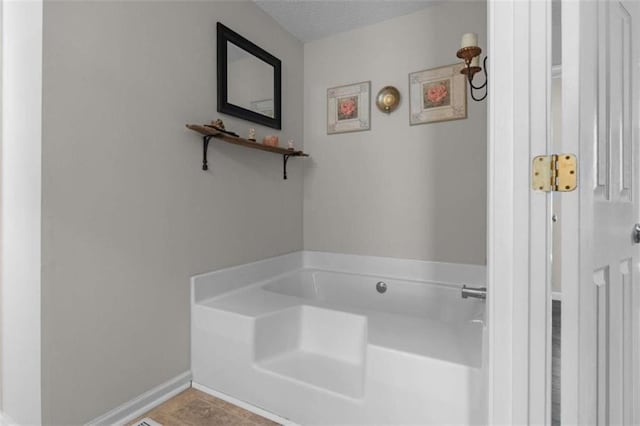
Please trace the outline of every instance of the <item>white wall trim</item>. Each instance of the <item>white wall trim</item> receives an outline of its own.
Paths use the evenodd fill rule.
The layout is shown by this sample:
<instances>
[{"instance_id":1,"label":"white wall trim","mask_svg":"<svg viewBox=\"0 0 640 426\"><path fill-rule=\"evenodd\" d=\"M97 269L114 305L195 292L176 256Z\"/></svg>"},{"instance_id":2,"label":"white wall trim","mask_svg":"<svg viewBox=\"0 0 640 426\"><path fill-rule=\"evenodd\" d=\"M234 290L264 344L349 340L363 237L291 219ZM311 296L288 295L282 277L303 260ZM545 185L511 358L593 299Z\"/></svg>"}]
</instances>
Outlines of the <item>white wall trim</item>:
<instances>
[{"instance_id":1,"label":"white wall trim","mask_svg":"<svg viewBox=\"0 0 640 426\"><path fill-rule=\"evenodd\" d=\"M43 0L25 1L2 1L2 50L2 99L1 126L2 136L0 174L0 249L2 267L0 271L0 352L0 386L2 390L1 410L20 424L42 424L41 298L42 268L42 169L41 165L42 147L43 4Z\"/></svg>"},{"instance_id":2,"label":"white wall trim","mask_svg":"<svg viewBox=\"0 0 640 426\"><path fill-rule=\"evenodd\" d=\"M2 169L3 137L3 126L4 116L3 112L4 98L3 90L4 70L4 49L2 44L0 41L0 177L2 175L1 167ZM5 424L3 418L3 366L3 352L0 347L0 426L4 426ZM0 270L3 270L3 258L2 237L3 233L2 228L2 208L0 205ZM2 305L0 302L0 342L3 342L3 314ZM5 0L0 0L0 23L3 23L3 11ZM4 31L5 26L2 24L0 28L0 40L6 38L5 29ZM3 286L1 275L0 276L0 297L2 297L3 291L2 292ZM2 200L2 186L0 183L0 200Z\"/></svg>"},{"instance_id":3,"label":"white wall trim","mask_svg":"<svg viewBox=\"0 0 640 426\"><path fill-rule=\"evenodd\" d=\"M87 425L121 425L127 423L145 413L183 391L191 386L191 381L192 375L189 370L152 389L125 403L102 415L87 423Z\"/></svg>"},{"instance_id":4,"label":"white wall trim","mask_svg":"<svg viewBox=\"0 0 640 426\"><path fill-rule=\"evenodd\" d=\"M488 198L488 279L487 316L489 335L489 424L546 424L550 422L549 384L550 348L547 343L550 330L550 271L546 262L547 246L549 242L547 218L548 196L530 190L529 167L532 156L546 154L549 135L549 89L551 80L550 29L551 24L550 3L533 0L510 2L491 0L488 4L489 53L492 61L489 77Z\"/></svg>"},{"instance_id":5,"label":"white wall trim","mask_svg":"<svg viewBox=\"0 0 640 426\"><path fill-rule=\"evenodd\" d=\"M487 296L487 315L489 342L488 424L512 424L515 395L511 392L514 378L514 362L512 353L514 333L511 318L513 311L513 285L514 246L513 223L514 219L512 193L512 170L508 167L496 167L505 158L512 162L513 154L512 136L515 128L512 116L504 117L514 109L514 66L511 53L514 49L513 33L514 29L514 3L493 0L488 2L488 50L491 56L491 70L489 74L488 117L488 171L487 264L487 279L491 288Z\"/></svg>"},{"instance_id":6,"label":"white wall trim","mask_svg":"<svg viewBox=\"0 0 640 426\"><path fill-rule=\"evenodd\" d=\"M246 410L282 425L285 426L298 426L297 424L288 419L279 416L275 414L241 400L235 398L207 387L196 382L193 382L192 386L196 389L215 397L223 400Z\"/></svg>"}]
</instances>

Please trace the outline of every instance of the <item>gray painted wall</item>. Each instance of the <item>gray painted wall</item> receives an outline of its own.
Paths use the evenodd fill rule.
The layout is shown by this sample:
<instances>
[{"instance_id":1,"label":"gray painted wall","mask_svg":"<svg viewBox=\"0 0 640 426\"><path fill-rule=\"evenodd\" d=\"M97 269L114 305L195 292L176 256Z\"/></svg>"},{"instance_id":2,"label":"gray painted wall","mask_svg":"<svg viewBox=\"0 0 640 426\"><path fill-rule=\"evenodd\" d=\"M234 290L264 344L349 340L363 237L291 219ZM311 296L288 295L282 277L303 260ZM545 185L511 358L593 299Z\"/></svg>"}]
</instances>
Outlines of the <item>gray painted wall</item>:
<instances>
[{"instance_id":1,"label":"gray painted wall","mask_svg":"<svg viewBox=\"0 0 640 426\"><path fill-rule=\"evenodd\" d=\"M305 96L304 103L305 125L305 149L312 155L305 176L304 209L304 249L461 263L485 264L486 224L486 101L479 103L468 99L468 119L443 123L409 126L408 73L454 63L462 34L466 32L478 32L480 46L486 49L486 3L482 1L463 2L459 1L433 6L416 13L305 44ZM326 131L326 88L365 80L372 80L372 98L385 85L397 86L403 97L399 108L389 116L372 106L372 131L327 136ZM484 80L478 76L476 84Z\"/></svg>"},{"instance_id":2,"label":"gray painted wall","mask_svg":"<svg viewBox=\"0 0 640 426\"><path fill-rule=\"evenodd\" d=\"M82 424L189 369L189 276L301 249L321 250L430 260L485 264L486 135L486 103L469 102L469 120L409 127L407 73L454 62L461 33L475 30L486 47L485 2L451 3L308 44L305 48L251 2L55 2L46 2L44 12L42 191L42 385L43 421L49 424ZM291 159L288 180L283 182L280 156L218 143L210 144L210 172L200 171L201 139L183 126L187 122L200 123L215 119L215 22L219 20L283 60L283 142L293 137L300 147L305 123L305 149L313 155L310 160ZM404 97L400 109L388 116L372 109L372 131L346 135L326 136L326 88L370 78L374 95L385 84L397 85ZM249 127L257 127L259 137L276 131L226 117L227 126L244 136Z\"/></svg>"},{"instance_id":3,"label":"gray painted wall","mask_svg":"<svg viewBox=\"0 0 640 426\"><path fill-rule=\"evenodd\" d=\"M289 180L283 182L281 156L214 142L209 147L210 171L201 171L201 138L184 127L186 123L204 123L216 117L216 21L220 21L283 60L283 129L280 140L302 140L303 46L251 2L54 2L46 2L44 11L43 220L42 321L43 417L45 424L77 424L86 422L189 369L189 276L199 273L302 249L302 164L294 158L289 163ZM245 136L248 127L257 127L259 137L275 131L226 117L226 126Z\"/></svg>"}]
</instances>

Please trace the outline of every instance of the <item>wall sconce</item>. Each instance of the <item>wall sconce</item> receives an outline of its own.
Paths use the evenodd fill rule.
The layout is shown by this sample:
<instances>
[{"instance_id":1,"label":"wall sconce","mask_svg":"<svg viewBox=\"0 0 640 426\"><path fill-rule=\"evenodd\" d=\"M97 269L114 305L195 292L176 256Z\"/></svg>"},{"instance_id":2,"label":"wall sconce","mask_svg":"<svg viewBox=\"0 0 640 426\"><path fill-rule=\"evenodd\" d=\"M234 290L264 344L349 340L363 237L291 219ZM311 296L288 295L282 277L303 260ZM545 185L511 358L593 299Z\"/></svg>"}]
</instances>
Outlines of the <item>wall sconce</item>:
<instances>
[{"instance_id":1,"label":"wall sconce","mask_svg":"<svg viewBox=\"0 0 640 426\"><path fill-rule=\"evenodd\" d=\"M376 100L376 104L379 109L383 112L389 114L397 108L399 104L400 100L400 94L397 88L390 86L384 86L378 93Z\"/></svg>"},{"instance_id":2,"label":"wall sconce","mask_svg":"<svg viewBox=\"0 0 640 426\"><path fill-rule=\"evenodd\" d=\"M483 63L483 68L479 66L480 56L482 50L478 45L476 33L467 33L462 36L461 47L457 52L457 57L463 59L465 63L465 67L459 72L466 75L469 83L470 93L473 100L478 101L482 101L487 97L488 91L487 64L486 66L487 57L485 56ZM482 85L476 86L473 83L474 74L484 70L485 81ZM474 94L474 90L481 90L484 89L484 95L478 98Z\"/></svg>"}]
</instances>

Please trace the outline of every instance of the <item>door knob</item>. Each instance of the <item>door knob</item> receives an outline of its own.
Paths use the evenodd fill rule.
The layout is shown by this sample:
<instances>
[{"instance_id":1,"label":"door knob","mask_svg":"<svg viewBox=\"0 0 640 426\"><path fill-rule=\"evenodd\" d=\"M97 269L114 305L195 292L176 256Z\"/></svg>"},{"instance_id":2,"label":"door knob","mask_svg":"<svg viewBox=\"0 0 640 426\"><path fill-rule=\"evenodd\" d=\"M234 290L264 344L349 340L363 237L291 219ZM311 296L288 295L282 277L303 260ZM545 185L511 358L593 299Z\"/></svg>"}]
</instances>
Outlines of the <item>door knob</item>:
<instances>
[{"instance_id":1,"label":"door knob","mask_svg":"<svg viewBox=\"0 0 640 426\"><path fill-rule=\"evenodd\" d=\"M633 232L633 240L635 244L640 244L640 224L636 224L634 227Z\"/></svg>"}]
</instances>

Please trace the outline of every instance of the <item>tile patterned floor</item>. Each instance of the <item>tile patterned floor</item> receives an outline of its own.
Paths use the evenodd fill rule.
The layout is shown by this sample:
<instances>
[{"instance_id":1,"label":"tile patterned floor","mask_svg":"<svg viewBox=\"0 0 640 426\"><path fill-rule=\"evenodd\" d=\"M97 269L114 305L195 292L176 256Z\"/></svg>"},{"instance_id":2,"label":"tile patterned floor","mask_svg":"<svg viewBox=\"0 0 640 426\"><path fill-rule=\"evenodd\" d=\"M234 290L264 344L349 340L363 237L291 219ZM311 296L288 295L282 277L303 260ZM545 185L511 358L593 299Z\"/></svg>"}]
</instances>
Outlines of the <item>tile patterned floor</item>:
<instances>
[{"instance_id":1,"label":"tile patterned floor","mask_svg":"<svg viewBox=\"0 0 640 426\"><path fill-rule=\"evenodd\" d=\"M167 401L129 424L134 425L143 418L147 417L165 426L206 426L227 425L250 426L272 426L278 424L234 405L195 389L190 388Z\"/></svg>"}]
</instances>

